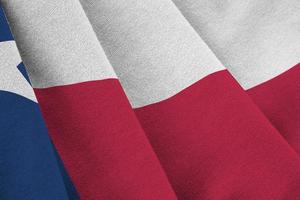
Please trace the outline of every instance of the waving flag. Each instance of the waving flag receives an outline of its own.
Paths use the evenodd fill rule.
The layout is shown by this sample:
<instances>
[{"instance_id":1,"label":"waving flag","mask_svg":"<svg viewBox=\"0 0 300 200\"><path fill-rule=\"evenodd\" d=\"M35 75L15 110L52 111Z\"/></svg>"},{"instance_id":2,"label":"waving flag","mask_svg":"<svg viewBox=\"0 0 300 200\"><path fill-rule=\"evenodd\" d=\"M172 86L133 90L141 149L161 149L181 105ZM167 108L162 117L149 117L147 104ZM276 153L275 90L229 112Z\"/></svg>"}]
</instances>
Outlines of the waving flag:
<instances>
[{"instance_id":1,"label":"waving flag","mask_svg":"<svg viewBox=\"0 0 300 200\"><path fill-rule=\"evenodd\" d=\"M299 119L300 115L299 48L299 15L297 11L298 2L270 1L236 2L172 0L47 0L1 0L7 18L18 48L10 35L6 21L1 21L0 65L2 72L0 79L1 124L0 171L0 199L73 199L96 200L102 199L117 200L178 200L291 199L300 199Z\"/></svg>"}]
</instances>

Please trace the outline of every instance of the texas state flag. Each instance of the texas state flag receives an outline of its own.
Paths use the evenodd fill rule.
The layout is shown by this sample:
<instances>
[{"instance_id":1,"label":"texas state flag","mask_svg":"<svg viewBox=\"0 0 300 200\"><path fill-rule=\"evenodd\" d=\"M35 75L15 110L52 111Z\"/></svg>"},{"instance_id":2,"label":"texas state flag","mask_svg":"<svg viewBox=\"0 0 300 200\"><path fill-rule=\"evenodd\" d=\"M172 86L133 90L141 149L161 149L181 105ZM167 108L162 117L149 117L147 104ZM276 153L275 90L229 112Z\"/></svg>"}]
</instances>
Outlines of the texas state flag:
<instances>
[{"instance_id":1,"label":"texas state flag","mask_svg":"<svg viewBox=\"0 0 300 200\"><path fill-rule=\"evenodd\" d=\"M0 0L16 42L14 42L2 12L1 16L0 99L0 200L20 199L145 200L300 200L300 139L299 135L300 103L299 55L300 44L298 40L300 18L296 11L300 4L296 0L289 3L282 1L272 2L257 0L250 1L186 0L50 0Z\"/></svg>"}]
</instances>

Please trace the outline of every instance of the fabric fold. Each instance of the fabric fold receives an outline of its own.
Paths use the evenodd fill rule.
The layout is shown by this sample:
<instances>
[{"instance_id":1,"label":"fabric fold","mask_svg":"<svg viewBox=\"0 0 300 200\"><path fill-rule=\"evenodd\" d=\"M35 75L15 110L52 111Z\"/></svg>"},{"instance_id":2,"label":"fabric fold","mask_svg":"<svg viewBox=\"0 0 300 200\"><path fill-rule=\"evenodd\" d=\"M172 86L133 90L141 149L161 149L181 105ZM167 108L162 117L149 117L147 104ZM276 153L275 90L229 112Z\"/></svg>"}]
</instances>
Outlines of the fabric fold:
<instances>
[{"instance_id":1,"label":"fabric fold","mask_svg":"<svg viewBox=\"0 0 300 200\"><path fill-rule=\"evenodd\" d=\"M30 79L43 114L49 133L76 188L81 199L137 199L154 200L159 199L172 200L177 198L160 164L135 116L133 111L99 43L79 2L71 0L63 1L48 1L2 1L23 60L28 70Z\"/></svg>"},{"instance_id":2,"label":"fabric fold","mask_svg":"<svg viewBox=\"0 0 300 200\"><path fill-rule=\"evenodd\" d=\"M296 189L300 185L299 157L271 124L236 81L222 65L204 42L184 18L171 1L110 1L81 0L84 9L115 70L140 122L148 137L179 199L281 199L298 198L300 194Z\"/></svg>"},{"instance_id":3,"label":"fabric fold","mask_svg":"<svg viewBox=\"0 0 300 200\"><path fill-rule=\"evenodd\" d=\"M300 154L299 143L300 145L299 132L300 107L299 100L300 81L299 77L300 71L299 67L300 57L300 44L299 40L300 32L300 16L298 11L300 7L299 1L293 0L288 2L284 1L278 1L274 2L257 0L249 2L248 1L234 2L204 0L200 1L192 0L173 0L182 13L197 32L207 43L224 65L232 74L243 88L245 89L252 99L293 148Z\"/></svg>"},{"instance_id":4,"label":"fabric fold","mask_svg":"<svg viewBox=\"0 0 300 200\"><path fill-rule=\"evenodd\" d=\"M51 200L55 199L62 200L77 200L76 192L66 189L66 184L73 185L63 167L58 165L59 157L55 156L55 150L51 143L32 89L29 82L27 82L25 72L18 52L14 41L9 29L1 7L0 8L0 68L1 73L0 78L0 138L0 199L7 200L23 199L26 200L41 200L39 199Z\"/></svg>"}]
</instances>

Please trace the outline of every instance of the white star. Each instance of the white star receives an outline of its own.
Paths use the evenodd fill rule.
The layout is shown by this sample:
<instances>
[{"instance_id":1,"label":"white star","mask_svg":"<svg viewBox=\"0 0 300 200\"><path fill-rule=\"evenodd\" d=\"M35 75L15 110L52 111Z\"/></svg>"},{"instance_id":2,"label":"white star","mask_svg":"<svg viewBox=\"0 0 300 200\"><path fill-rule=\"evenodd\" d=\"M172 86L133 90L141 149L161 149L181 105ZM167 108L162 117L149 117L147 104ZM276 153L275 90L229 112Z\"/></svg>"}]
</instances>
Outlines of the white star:
<instances>
[{"instance_id":1,"label":"white star","mask_svg":"<svg viewBox=\"0 0 300 200\"><path fill-rule=\"evenodd\" d=\"M31 86L19 71L18 72L17 65L21 63L21 59L15 43L14 41L6 41L4 42L0 42L0 90L8 91L22 96L27 98L35 102L37 102L35 95Z\"/></svg>"}]
</instances>

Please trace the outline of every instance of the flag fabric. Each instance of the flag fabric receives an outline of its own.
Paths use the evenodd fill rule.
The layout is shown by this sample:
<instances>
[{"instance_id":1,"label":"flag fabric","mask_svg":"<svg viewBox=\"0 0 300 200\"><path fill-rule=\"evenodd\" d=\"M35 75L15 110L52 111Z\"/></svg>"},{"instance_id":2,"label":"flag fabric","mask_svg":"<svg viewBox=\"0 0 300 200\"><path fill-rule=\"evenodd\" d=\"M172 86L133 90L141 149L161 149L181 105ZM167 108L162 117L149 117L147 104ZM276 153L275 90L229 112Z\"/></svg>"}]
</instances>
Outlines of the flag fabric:
<instances>
[{"instance_id":1,"label":"flag fabric","mask_svg":"<svg viewBox=\"0 0 300 200\"><path fill-rule=\"evenodd\" d=\"M29 200L30 199L47 199L51 200L56 199L62 200L73 199L78 199L77 193L54 148L50 140L32 89L26 71L22 62L16 46L8 27L2 8L0 6L0 26L1 30L0 45L0 54L1 52L0 65L1 72L0 81L0 128L1 132L0 137L0 199L6 200L19 199Z\"/></svg>"},{"instance_id":2,"label":"flag fabric","mask_svg":"<svg viewBox=\"0 0 300 200\"><path fill-rule=\"evenodd\" d=\"M300 57L300 18L298 1L255 1L161 0L30 0L1 0L9 26L1 12L0 29L0 121L0 200L26 199L143 200L203 200L268 199L289 200L300 199L300 124Z\"/></svg>"},{"instance_id":3,"label":"flag fabric","mask_svg":"<svg viewBox=\"0 0 300 200\"><path fill-rule=\"evenodd\" d=\"M299 31L300 25L299 21L300 17L298 10L300 6L300 2L296 0L288 1L280 1L276 2L255 0L250 2L235 2L228 4L225 2L220 2L204 0L198 1L195 0L187 1L173 0L196 31L202 36L223 63L249 95L269 120L280 132L283 136L296 151L300 154L299 137L300 126L299 122L300 110L299 104L300 96L299 90L300 74L299 58L300 50Z\"/></svg>"}]
</instances>

